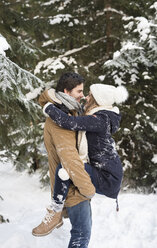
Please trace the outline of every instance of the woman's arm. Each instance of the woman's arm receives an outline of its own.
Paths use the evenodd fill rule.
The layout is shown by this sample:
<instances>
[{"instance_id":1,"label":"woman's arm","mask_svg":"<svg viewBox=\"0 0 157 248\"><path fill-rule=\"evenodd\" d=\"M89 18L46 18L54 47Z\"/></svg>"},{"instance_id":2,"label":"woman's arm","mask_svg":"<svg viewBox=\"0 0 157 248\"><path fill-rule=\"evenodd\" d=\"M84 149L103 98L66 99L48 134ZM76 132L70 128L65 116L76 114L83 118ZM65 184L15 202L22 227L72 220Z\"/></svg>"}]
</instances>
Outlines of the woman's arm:
<instances>
[{"instance_id":1,"label":"woman's arm","mask_svg":"<svg viewBox=\"0 0 157 248\"><path fill-rule=\"evenodd\" d=\"M70 116L65 113L59 109L54 105L53 104L49 104L45 109L45 111L53 121L61 127L70 130L81 131L98 132L105 131L109 123L109 119L107 115L96 114L94 115L81 116L73 117L75 116Z\"/></svg>"}]
</instances>

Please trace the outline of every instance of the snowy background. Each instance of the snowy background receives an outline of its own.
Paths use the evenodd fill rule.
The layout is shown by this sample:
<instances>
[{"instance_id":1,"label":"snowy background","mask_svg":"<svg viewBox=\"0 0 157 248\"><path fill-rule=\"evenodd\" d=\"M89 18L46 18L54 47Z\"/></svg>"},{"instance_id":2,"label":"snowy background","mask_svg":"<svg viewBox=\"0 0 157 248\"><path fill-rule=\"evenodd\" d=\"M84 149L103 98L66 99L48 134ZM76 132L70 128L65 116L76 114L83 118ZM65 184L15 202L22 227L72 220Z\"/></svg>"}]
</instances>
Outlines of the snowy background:
<instances>
[{"instance_id":1,"label":"snowy background","mask_svg":"<svg viewBox=\"0 0 157 248\"><path fill-rule=\"evenodd\" d=\"M50 188L42 189L39 180L39 174L37 173L30 176L26 172L20 173L15 170L10 162L4 161L0 163L0 192L4 200L0 200L0 212L5 219L9 218L9 223L4 223L0 225L0 248L51 248L63 248L67 247L70 236L70 223L68 219L64 219L64 225L59 229L57 229L47 236L43 237L35 237L31 235L32 228L39 224L46 212L46 207L49 203L50 199ZM150 194L150 195L124 193L119 196L120 211L116 213L116 205L114 200L97 195L96 195L92 201L93 224L91 241L90 242L89 248L142 248L156 248L157 242L157 195Z\"/></svg>"},{"instance_id":2,"label":"snowy background","mask_svg":"<svg viewBox=\"0 0 157 248\"><path fill-rule=\"evenodd\" d=\"M129 93L129 99L120 108L122 119L120 130L115 136L117 148L122 160L124 172L124 187L129 188L139 189L145 192L157 192L157 162L156 133L157 129L156 120L156 92L157 70L157 1L133 0L129 1L125 0L110 1L98 0L100 1L42 0L36 1L28 0L24 2L17 0L0 1L0 107L0 131L1 135L0 146L0 151L6 150L6 157L10 156L14 161L14 165L17 170L28 170L32 173L41 168L41 183L46 184L49 180L47 154L43 146L43 128L45 119L37 102L37 98L43 89L55 86L58 79L63 72L71 70L79 73L86 78L85 96L88 92L90 83L99 83L115 85L125 85Z\"/></svg>"},{"instance_id":3,"label":"snowy background","mask_svg":"<svg viewBox=\"0 0 157 248\"><path fill-rule=\"evenodd\" d=\"M155 149L155 133L157 129L155 122L156 111L155 104L155 98L157 58L156 34L157 20L157 2L148 8L149 1L145 1L144 8L139 7L139 13L134 13L133 3L129 7L131 11L125 13L113 8L103 9L91 8L92 1L88 1L89 7L85 1L79 2L83 7L70 5L66 15L59 13L73 1L67 0L58 8L59 0L52 0L42 3L38 0L35 4L37 8L34 15L33 1L27 1L25 8L21 7L22 2L18 1L10 7L5 1L0 1L0 18L6 16L3 34L6 34L6 38L0 34L1 73L2 77L0 83L2 104L7 110L8 102L13 106L12 110L15 117L20 111L14 112L14 106L18 99L28 107L28 102L39 94L43 82L30 73L37 75L42 74L41 78L48 83L52 78L52 74L54 80L58 78L57 72L69 68L78 69L80 64L85 69L84 74L95 82L96 78L105 83L105 77L118 84L126 84L130 92L129 115L127 115L123 136L130 146L126 148L126 143L124 142L122 153L124 160L124 169L129 167L138 170L138 175L135 174L134 180L142 182L150 178L153 182L152 188L156 190L156 172L157 155ZM68 219L64 219L64 225L47 236L41 238L32 236L31 232L34 227L39 224L46 213L46 208L50 200L50 188L43 189L40 180L41 174L37 171L33 174L28 174L27 170L31 164L27 157L23 157L22 162L26 161L27 169L18 173L12 163L4 160L0 162L0 214L10 222L0 224L0 248L64 248L68 246L71 226ZM157 244L157 195L149 194L121 193L119 197L120 212L116 213L116 205L114 200L96 195L92 201L93 224L92 235L89 248L156 248ZM105 38L107 34L102 28L107 21L105 14L107 10L112 13L110 19L116 21L111 25L121 27L110 30L112 36L121 41L121 47L119 51L113 50L113 59L105 61L106 53L104 46L109 37ZM10 129L11 122L6 119L11 114L7 112L6 118L2 119L1 127L6 131L8 121ZM83 13L86 9L98 14L96 20L92 22L92 16ZM67 35L72 32L74 26L75 39L67 44ZM34 28L38 25L37 29L43 28L33 36L35 29L27 28L29 21ZM8 49L13 52L11 58L14 58L14 63L5 56ZM43 19L35 13L42 8L45 24L42 28ZM96 26L100 27L89 36L90 28ZM55 14L49 13L51 4L57 4L53 8ZM122 17L123 23L116 17L115 12ZM103 65L108 66L108 70L105 75ZM11 88L11 94L6 94L7 88ZM24 99L25 89L30 90ZM122 0L118 2L120 6L125 5ZM120 34L123 26L124 30L124 37ZM20 15L11 15L12 11L16 12ZM20 135L21 140L23 128L20 128ZM133 154L136 159L131 165ZM35 106L33 111L29 111L28 115L35 112ZM38 33L43 33L43 37L38 37ZM20 150L20 140L16 139ZM56 51L53 47L53 43L57 47ZM2 144L6 146L6 138ZM140 159L142 165L138 169ZM136 1L136 6L142 1ZM19 87L14 87L16 81ZM32 144L38 143L32 139ZM155 9L154 15L150 10ZM93 78L93 71L97 72ZM6 81L6 74L10 80ZM21 86L21 79L25 79ZM45 26L49 28L46 33ZM4 135L2 130L1 140ZM32 152L32 146L28 147ZM61 33L66 29L68 32ZM81 34L83 38L80 43ZM16 131L14 125L12 130ZM141 70L141 63L144 70ZM10 35L8 30L10 25ZM29 159L33 160L29 154Z\"/></svg>"}]
</instances>

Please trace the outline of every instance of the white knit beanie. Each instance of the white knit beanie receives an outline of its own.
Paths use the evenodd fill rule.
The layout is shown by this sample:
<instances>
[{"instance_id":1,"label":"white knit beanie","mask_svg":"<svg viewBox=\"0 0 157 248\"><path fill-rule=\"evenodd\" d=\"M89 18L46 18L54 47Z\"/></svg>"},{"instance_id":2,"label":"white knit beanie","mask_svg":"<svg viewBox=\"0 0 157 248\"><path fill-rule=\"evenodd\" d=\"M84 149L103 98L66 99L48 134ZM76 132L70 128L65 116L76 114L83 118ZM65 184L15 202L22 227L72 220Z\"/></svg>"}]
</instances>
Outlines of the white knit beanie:
<instances>
[{"instance_id":1,"label":"white knit beanie","mask_svg":"<svg viewBox=\"0 0 157 248\"><path fill-rule=\"evenodd\" d=\"M94 84L90 86L90 90L92 94L98 105L106 106L110 106L115 103L118 104L119 104L127 100L128 96L128 92L126 88L123 86L114 87L114 86L102 84Z\"/></svg>"}]
</instances>

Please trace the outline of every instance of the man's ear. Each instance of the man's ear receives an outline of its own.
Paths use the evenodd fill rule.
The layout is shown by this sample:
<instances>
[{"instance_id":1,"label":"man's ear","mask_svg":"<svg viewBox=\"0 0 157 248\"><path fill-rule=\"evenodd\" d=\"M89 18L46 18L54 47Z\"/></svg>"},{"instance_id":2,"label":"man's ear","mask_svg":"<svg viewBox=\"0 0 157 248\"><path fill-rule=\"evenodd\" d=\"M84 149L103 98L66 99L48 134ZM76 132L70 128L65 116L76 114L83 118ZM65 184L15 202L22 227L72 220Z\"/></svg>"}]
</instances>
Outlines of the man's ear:
<instances>
[{"instance_id":1,"label":"man's ear","mask_svg":"<svg viewBox=\"0 0 157 248\"><path fill-rule=\"evenodd\" d=\"M70 95L70 91L68 91L65 87L64 92L64 93Z\"/></svg>"}]
</instances>

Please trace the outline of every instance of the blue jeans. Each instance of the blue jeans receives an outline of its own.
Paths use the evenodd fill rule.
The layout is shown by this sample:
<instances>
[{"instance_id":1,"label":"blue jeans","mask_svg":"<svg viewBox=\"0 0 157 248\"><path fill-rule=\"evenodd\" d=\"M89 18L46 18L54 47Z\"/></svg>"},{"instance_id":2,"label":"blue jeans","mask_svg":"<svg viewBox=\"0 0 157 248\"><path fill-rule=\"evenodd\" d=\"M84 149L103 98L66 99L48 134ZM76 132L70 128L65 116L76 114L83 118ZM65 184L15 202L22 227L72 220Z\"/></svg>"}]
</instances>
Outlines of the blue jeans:
<instances>
[{"instance_id":1,"label":"blue jeans","mask_svg":"<svg viewBox=\"0 0 157 248\"><path fill-rule=\"evenodd\" d=\"M90 240L92 224L91 208L90 201L86 200L72 207L67 207L67 210L70 221L72 226L71 233L71 237L68 248L87 248ZM58 206L58 207L63 206L65 200L68 193L69 187L72 182L70 179L64 181L58 176L58 172L61 167L63 166L59 165L56 170L53 199ZM62 200L58 199L58 195L61 196L62 194Z\"/></svg>"},{"instance_id":2,"label":"blue jeans","mask_svg":"<svg viewBox=\"0 0 157 248\"><path fill-rule=\"evenodd\" d=\"M67 210L72 227L71 232L71 237L70 242L68 248L87 248L90 240L92 223L91 210L90 201L86 200L72 207L67 207ZM54 194L53 199L57 204L57 205L61 206L65 203L63 203L66 198L69 188L71 181L70 179L63 181L58 175L58 170L63 167L60 164L57 168L55 177ZM85 164L85 169L88 173L90 176L92 182L95 187L98 194L105 194L100 190L99 178L97 173L97 169L93 167L89 164ZM62 196L62 201L56 197L59 195Z\"/></svg>"},{"instance_id":3,"label":"blue jeans","mask_svg":"<svg viewBox=\"0 0 157 248\"><path fill-rule=\"evenodd\" d=\"M90 240L92 223L91 208L90 201L86 200L72 207L67 207L67 210L70 221L72 226L71 233L71 237L68 248L87 248Z\"/></svg>"}]
</instances>

